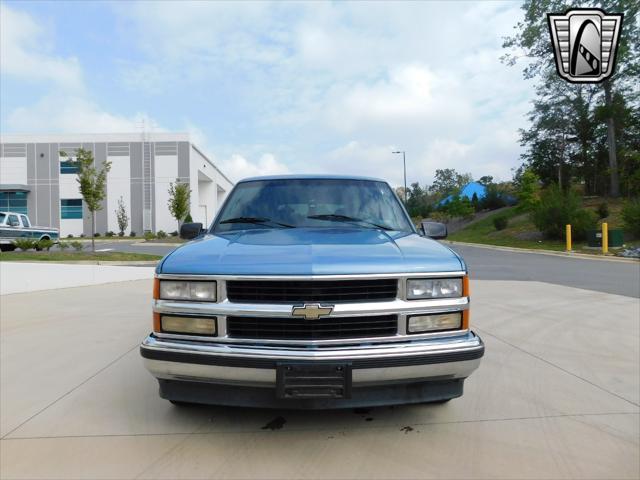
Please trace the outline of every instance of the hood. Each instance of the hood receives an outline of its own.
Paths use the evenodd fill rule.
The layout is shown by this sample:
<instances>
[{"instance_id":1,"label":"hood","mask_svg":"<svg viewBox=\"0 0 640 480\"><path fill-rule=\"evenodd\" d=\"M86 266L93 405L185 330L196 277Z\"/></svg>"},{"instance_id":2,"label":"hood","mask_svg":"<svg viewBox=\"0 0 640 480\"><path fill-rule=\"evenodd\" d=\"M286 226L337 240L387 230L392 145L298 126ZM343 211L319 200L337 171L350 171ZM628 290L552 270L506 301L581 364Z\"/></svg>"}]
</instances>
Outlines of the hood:
<instances>
[{"instance_id":1,"label":"hood","mask_svg":"<svg viewBox=\"0 0 640 480\"><path fill-rule=\"evenodd\" d=\"M214 235L209 234L183 245L172 252L159 264L158 273L180 274L259 275L330 275L460 271L467 267L453 251L437 242L414 233L400 232L387 232L373 229L327 228L263 229L259 228Z\"/></svg>"}]
</instances>

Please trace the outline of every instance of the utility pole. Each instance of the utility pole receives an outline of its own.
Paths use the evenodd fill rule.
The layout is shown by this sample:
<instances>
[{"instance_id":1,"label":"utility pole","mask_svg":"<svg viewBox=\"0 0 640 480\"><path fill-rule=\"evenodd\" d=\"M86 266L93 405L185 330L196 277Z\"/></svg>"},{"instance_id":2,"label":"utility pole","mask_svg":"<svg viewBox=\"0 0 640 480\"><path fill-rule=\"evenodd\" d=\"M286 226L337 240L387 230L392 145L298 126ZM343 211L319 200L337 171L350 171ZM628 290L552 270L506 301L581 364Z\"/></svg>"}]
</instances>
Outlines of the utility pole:
<instances>
[{"instance_id":1,"label":"utility pole","mask_svg":"<svg viewBox=\"0 0 640 480\"><path fill-rule=\"evenodd\" d=\"M402 154L403 158L403 162L404 182L404 198L405 206L407 203L407 190L406 169L406 156L405 151L394 151L393 154Z\"/></svg>"}]
</instances>

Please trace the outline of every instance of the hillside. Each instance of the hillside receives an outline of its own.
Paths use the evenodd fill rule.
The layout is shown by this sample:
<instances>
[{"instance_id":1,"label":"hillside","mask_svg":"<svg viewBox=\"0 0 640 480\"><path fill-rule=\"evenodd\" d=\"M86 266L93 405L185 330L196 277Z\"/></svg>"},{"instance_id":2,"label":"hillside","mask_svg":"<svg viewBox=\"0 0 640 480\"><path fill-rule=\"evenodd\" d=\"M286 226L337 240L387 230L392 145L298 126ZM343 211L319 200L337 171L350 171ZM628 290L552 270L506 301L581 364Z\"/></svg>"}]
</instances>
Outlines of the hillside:
<instances>
[{"instance_id":1,"label":"hillside","mask_svg":"<svg viewBox=\"0 0 640 480\"><path fill-rule=\"evenodd\" d=\"M451 234L447 239L455 241L524 248L543 249L561 251L565 250L565 241L543 239L541 234L531 221L528 213L519 213L515 207L508 207L485 217L481 220L474 222ZM609 216L601 221L607 221L610 228L622 228L623 222L620 216L623 201L608 199L607 203L609 208ZM600 198L589 198L584 200L584 207L595 212L604 199ZM506 216L509 220L508 226L503 230L499 231L494 228L493 219L499 216ZM593 249L585 249L586 242L574 242L573 250L595 253ZM640 243L639 241L626 242L633 245Z\"/></svg>"}]
</instances>

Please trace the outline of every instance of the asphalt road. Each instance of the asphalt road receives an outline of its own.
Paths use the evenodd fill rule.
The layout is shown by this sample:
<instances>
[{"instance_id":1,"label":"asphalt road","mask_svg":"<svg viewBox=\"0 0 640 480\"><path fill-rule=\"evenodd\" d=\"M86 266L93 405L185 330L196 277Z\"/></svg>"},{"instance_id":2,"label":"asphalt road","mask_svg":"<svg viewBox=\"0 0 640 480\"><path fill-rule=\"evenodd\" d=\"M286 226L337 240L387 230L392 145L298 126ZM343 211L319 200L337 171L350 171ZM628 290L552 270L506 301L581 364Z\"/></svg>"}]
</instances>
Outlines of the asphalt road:
<instances>
[{"instance_id":1,"label":"asphalt road","mask_svg":"<svg viewBox=\"0 0 640 480\"><path fill-rule=\"evenodd\" d=\"M451 244L449 245L463 256L468 265L472 279L499 280L537 281L639 298L640 294L640 262L597 259L587 259L583 257L567 257L534 253L521 253ZM97 248L142 253L164 255L175 247L119 241L117 242L101 242Z\"/></svg>"},{"instance_id":2,"label":"asphalt road","mask_svg":"<svg viewBox=\"0 0 640 480\"><path fill-rule=\"evenodd\" d=\"M158 397L156 382L144 368L137 347L150 328L150 279L3 296L0 305L0 478L122 478L244 478L406 479L425 478L547 478L632 479L640 476L639 302L632 298L534 282L476 280L473 287L472 326L484 339L487 351L478 370L466 381L464 396L443 405L413 405L382 408L314 412L233 408L209 406L176 407Z\"/></svg>"},{"instance_id":3,"label":"asphalt road","mask_svg":"<svg viewBox=\"0 0 640 480\"><path fill-rule=\"evenodd\" d=\"M500 280L537 281L638 298L640 294L640 262L631 261L608 260L599 258L591 259L580 257L569 257L536 253L523 253L477 247L449 244L453 249L462 255L468 265L472 279Z\"/></svg>"}]
</instances>

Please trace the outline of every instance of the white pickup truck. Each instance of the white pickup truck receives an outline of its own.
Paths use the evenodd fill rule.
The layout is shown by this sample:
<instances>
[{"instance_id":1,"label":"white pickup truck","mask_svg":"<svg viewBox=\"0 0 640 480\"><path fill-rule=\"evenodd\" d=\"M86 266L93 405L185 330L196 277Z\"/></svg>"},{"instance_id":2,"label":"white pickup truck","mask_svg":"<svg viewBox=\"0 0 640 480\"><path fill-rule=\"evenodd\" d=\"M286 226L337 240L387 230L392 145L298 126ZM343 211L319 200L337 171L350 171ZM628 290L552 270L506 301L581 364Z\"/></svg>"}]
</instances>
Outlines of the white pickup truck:
<instances>
[{"instance_id":1,"label":"white pickup truck","mask_svg":"<svg viewBox=\"0 0 640 480\"><path fill-rule=\"evenodd\" d=\"M59 241L59 229L32 226L28 216L20 213L3 211L0 214L0 251L13 251L16 247L14 243L16 239L48 240Z\"/></svg>"}]
</instances>

